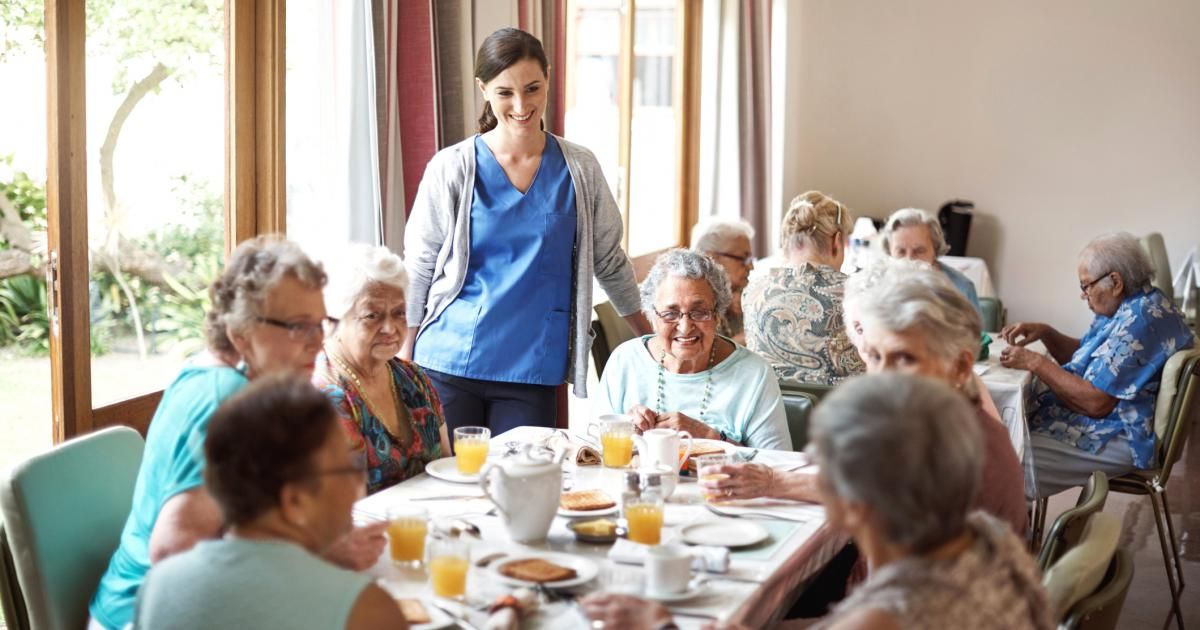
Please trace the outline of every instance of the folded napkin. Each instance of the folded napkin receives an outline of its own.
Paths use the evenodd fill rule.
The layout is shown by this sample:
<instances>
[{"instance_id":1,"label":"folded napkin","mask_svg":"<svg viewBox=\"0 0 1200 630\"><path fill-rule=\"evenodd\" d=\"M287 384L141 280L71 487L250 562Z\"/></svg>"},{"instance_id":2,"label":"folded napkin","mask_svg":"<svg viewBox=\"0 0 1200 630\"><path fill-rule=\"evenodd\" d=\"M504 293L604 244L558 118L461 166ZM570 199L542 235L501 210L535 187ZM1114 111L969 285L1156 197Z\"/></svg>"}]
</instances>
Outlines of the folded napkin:
<instances>
[{"instance_id":1,"label":"folded napkin","mask_svg":"<svg viewBox=\"0 0 1200 630\"><path fill-rule=\"evenodd\" d=\"M600 452L595 448L584 443L572 441L564 431L555 431L540 440L538 444L552 450L556 453L565 452L567 459L574 462L578 466L600 465L602 461Z\"/></svg>"},{"instance_id":2,"label":"folded napkin","mask_svg":"<svg viewBox=\"0 0 1200 630\"><path fill-rule=\"evenodd\" d=\"M708 546L689 546L685 548L692 557L692 569L716 573L724 573L729 570L730 562L730 552L728 548ZM608 551L608 557L615 562L627 564L644 564L650 546L619 538Z\"/></svg>"}]
</instances>

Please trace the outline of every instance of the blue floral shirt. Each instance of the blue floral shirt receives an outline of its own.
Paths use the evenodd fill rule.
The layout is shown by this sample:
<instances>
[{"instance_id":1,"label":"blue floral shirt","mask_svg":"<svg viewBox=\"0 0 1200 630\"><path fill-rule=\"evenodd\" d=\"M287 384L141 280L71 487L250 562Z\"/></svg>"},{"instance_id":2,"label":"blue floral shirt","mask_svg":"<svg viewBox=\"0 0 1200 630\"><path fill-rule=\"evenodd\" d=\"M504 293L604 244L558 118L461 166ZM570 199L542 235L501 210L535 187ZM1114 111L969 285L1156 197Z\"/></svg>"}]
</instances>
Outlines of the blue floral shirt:
<instances>
[{"instance_id":1,"label":"blue floral shirt","mask_svg":"<svg viewBox=\"0 0 1200 630\"><path fill-rule=\"evenodd\" d=\"M1193 337L1182 316L1172 303L1157 289L1149 288L1125 299L1112 317L1097 315L1069 362L1062 366L1067 371L1088 381L1095 387L1118 399L1117 405L1107 417L1096 419L1071 411L1045 384L1038 383L1030 422L1031 430L1095 454L1112 438L1123 434L1129 441L1136 469L1150 468L1155 462L1155 438L1153 431L1154 408L1163 366L1174 352L1192 346Z\"/></svg>"}]
</instances>

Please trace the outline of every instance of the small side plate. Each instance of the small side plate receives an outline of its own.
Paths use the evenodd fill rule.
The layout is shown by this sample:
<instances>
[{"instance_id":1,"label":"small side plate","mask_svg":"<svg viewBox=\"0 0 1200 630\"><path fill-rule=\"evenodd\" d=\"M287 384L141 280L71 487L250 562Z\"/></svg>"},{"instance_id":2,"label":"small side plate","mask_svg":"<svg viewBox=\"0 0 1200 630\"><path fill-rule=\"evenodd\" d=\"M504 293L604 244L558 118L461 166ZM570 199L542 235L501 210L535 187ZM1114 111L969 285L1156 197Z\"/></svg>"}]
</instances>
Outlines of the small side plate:
<instances>
[{"instance_id":1,"label":"small side plate","mask_svg":"<svg viewBox=\"0 0 1200 630\"><path fill-rule=\"evenodd\" d=\"M457 483L472 484L478 483L480 475L478 473L470 475L465 475L459 472L457 466L456 458L452 456L435 460L428 463L425 467L425 472L432 477L446 481Z\"/></svg>"},{"instance_id":2,"label":"small side plate","mask_svg":"<svg viewBox=\"0 0 1200 630\"><path fill-rule=\"evenodd\" d=\"M753 545L761 542L769 537L767 530L754 522L744 520L722 519L691 523L681 528L680 535L685 542L695 545L734 547L743 547Z\"/></svg>"}]
</instances>

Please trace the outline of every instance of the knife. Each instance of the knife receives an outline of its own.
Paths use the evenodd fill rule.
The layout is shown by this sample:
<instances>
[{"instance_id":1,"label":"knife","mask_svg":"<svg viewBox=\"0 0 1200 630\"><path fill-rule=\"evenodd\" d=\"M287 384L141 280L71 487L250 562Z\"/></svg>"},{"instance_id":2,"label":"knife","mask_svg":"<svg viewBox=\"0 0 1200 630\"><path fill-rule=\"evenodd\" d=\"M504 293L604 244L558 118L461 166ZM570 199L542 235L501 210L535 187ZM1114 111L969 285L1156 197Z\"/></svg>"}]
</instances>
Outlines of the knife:
<instances>
[{"instance_id":1,"label":"knife","mask_svg":"<svg viewBox=\"0 0 1200 630\"><path fill-rule=\"evenodd\" d=\"M430 602L433 606L449 616L458 624L466 630L480 630L476 625L472 624L465 614L460 614L443 605L435 600L430 600Z\"/></svg>"},{"instance_id":2,"label":"knife","mask_svg":"<svg viewBox=\"0 0 1200 630\"><path fill-rule=\"evenodd\" d=\"M463 500L482 499L486 497L483 495L439 495L433 496L417 497L406 499L410 501L429 501L452 500Z\"/></svg>"}]
</instances>

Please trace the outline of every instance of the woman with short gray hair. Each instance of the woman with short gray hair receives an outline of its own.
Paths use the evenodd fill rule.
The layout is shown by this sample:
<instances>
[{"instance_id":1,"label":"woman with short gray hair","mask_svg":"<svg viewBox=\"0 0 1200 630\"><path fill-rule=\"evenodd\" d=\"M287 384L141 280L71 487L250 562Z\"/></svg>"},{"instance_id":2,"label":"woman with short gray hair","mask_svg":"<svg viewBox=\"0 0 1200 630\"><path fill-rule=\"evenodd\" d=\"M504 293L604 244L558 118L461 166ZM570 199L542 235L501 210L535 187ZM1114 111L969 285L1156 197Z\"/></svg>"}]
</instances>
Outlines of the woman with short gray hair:
<instances>
[{"instance_id":1,"label":"woman with short gray hair","mask_svg":"<svg viewBox=\"0 0 1200 630\"><path fill-rule=\"evenodd\" d=\"M691 236L692 250L707 254L724 269L729 279L732 296L730 307L720 321L718 332L744 345L745 341L742 303L742 293L748 284L750 272L754 269L752 242L756 230L745 220L719 217L710 217L697 223L693 228Z\"/></svg>"},{"instance_id":2,"label":"woman with short gray hair","mask_svg":"<svg viewBox=\"0 0 1200 630\"><path fill-rule=\"evenodd\" d=\"M1051 628L1050 611L1038 572L1024 545L1004 523L983 512L969 513L986 480L981 471L984 438L973 423L962 421L973 412L966 399L938 380L899 374L886 374L853 378L824 399L813 415L811 448L818 466L817 486L831 526L849 532L871 567L870 577L817 626L821 628L870 627L932 628L952 627Z\"/></svg>"},{"instance_id":3,"label":"woman with short gray hair","mask_svg":"<svg viewBox=\"0 0 1200 630\"><path fill-rule=\"evenodd\" d=\"M940 262L937 257L946 254L949 250L937 217L924 210L913 208L905 208L895 212L888 218L880 235L880 243L883 251L890 257L921 261L933 266L944 274L982 316L982 312L973 282L960 272Z\"/></svg>"},{"instance_id":4,"label":"woman with short gray hair","mask_svg":"<svg viewBox=\"0 0 1200 630\"><path fill-rule=\"evenodd\" d=\"M717 320L730 304L730 288L725 272L709 257L689 250L673 249L661 255L640 288L643 311L652 322L654 333L627 341L614 350L600 379L603 397L612 412L632 415L639 432L654 428L685 430L697 438L719 439L758 448L790 450L791 444L778 382L770 366L763 359L717 333Z\"/></svg>"},{"instance_id":5,"label":"woman with short gray hair","mask_svg":"<svg viewBox=\"0 0 1200 630\"><path fill-rule=\"evenodd\" d=\"M1094 470L1114 475L1154 466L1156 439L1153 429L1154 408L1163 367L1173 353L1193 346L1194 337L1181 313L1163 293L1150 285L1153 269L1136 238L1126 233L1102 235L1088 243L1080 254L1077 267L1080 295L1096 317L1082 339L1069 336L1044 323L1020 323L1005 327L1000 336L1011 345L1000 353L1002 365L1031 371L1037 377L1035 398L1030 418L1031 442L1037 481L1036 497L1045 497L1084 483ZM1029 351L1025 346L1038 340L1043 343L1050 356Z\"/></svg>"},{"instance_id":6,"label":"woman with short gray hair","mask_svg":"<svg viewBox=\"0 0 1200 630\"><path fill-rule=\"evenodd\" d=\"M312 382L329 397L353 448L364 451L367 465L366 492L374 493L423 472L427 463L451 454L442 405L435 388L421 367L397 356L407 328L406 311L407 276L403 261L386 247L352 244L328 258L329 281L325 288L326 305L337 324L317 360Z\"/></svg>"}]
</instances>

